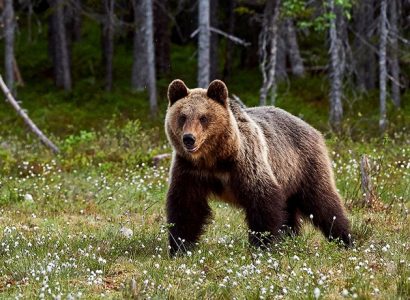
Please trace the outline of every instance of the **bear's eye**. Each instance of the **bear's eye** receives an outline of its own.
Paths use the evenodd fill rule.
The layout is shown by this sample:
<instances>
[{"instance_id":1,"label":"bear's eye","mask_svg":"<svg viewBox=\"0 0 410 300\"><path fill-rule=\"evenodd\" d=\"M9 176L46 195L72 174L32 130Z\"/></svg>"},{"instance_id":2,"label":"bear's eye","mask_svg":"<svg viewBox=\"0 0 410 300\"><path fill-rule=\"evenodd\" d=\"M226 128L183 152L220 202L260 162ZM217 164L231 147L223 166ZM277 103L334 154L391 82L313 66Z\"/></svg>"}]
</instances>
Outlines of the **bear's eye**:
<instances>
[{"instance_id":1,"label":"bear's eye","mask_svg":"<svg viewBox=\"0 0 410 300\"><path fill-rule=\"evenodd\" d=\"M202 124L207 124L208 122L208 118L205 116L201 116L199 119Z\"/></svg>"},{"instance_id":2,"label":"bear's eye","mask_svg":"<svg viewBox=\"0 0 410 300\"><path fill-rule=\"evenodd\" d=\"M184 115L180 115L178 119L178 123L182 126L185 122L186 120L186 116Z\"/></svg>"}]
</instances>

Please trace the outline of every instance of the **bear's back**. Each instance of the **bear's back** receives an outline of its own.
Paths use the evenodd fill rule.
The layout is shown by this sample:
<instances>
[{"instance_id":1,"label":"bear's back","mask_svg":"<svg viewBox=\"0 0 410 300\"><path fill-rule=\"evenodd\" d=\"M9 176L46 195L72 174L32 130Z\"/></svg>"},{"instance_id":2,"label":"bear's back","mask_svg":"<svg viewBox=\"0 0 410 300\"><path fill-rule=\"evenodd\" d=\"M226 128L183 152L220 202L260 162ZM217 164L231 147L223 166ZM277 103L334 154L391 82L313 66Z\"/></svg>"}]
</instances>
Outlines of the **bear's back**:
<instances>
[{"instance_id":1,"label":"bear's back","mask_svg":"<svg viewBox=\"0 0 410 300\"><path fill-rule=\"evenodd\" d=\"M313 161L319 161L326 160L327 153L322 135L314 128L299 118L279 108L268 106L263 107L247 108L243 110L256 124L261 130L268 146L269 158L270 165L273 172L280 183L288 188L288 192L290 193L299 186L307 177L313 175L305 173L305 170L311 170L310 165Z\"/></svg>"},{"instance_id":2,"label":"bear's back","mask_svg":"<svg viewBox=\"0 0 410 300\"><path fill-rule=\"evenodd\" d=\"M262 107L247 108L244 110L248 115L262 130L265 136L269 137L273 133L275 137L279 138L282 136L299 148L308 137L321 139L322 137L320 133L306 122L282 109L271 106L266 106Z\"/></svg>"}]
</instances>

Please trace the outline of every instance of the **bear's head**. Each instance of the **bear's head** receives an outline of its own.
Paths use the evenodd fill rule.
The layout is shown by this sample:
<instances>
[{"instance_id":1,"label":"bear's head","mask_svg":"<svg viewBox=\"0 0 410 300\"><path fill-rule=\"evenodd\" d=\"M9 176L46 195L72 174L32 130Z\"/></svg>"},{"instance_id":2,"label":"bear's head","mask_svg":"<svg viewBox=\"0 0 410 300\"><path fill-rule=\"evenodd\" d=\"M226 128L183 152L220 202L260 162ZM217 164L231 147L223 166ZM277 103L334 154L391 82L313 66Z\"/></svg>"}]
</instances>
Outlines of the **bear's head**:
<instances>
[{"instance_id":1,"label":"bear's head","mask_svg":"<svg viewBox=\"0 0 410 300\"><path fill-rule=\"evenodd\" d=\"M198 88L194 89L188 89L182 80L173 80L168 88L168 96L169 104L166 117L165 125L167 136L175 151L180 155L192 161L207 161L210 163L216 159L225 157L232 152L237 137L236 132L237 126L229 106L228 90L225 84L219 80L212 81L207 89Z\"/></svg>"}]
</instances>

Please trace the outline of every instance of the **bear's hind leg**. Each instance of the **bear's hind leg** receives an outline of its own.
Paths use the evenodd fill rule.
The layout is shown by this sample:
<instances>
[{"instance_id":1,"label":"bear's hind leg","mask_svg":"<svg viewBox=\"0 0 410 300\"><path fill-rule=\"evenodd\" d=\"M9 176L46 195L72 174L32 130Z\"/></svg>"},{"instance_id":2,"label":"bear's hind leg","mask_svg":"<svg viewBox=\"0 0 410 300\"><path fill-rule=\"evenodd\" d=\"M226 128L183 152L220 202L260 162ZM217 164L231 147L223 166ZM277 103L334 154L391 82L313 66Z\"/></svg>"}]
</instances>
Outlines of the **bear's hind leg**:
<instances>
[{"instance_id":1,"label":"bear's hind leg","mask_svg":"<svg viewBox=\"0 0 410 300\"><path fill-rule=\"evenodd\" d=\"M248 181L248 184L240 184L234 189L236 192L236 198L239 199L239 204L244 208L246 215L246 219L250 231L249 236L249 241L252 246L259 247L265 247L278 237L283 233L283 226L286 220L286 212L285 201L279 188L273 184L269 185L263 184L263 182L255 182L255 186L251 186Z\"/></svg>"},{"instance_id":2,"label":"bear's hind leg","mask_svg":"<svg viewBox=\"0 0 410 300\"><path fill-rule=\"evenodd\" d=\"M249 233L249 241L252 246L259 247L265 247L271 243L275 239L280 236L283 231L283 220L281 215L276 211L271 210L271 207L259 203L253 207L246 209L246 218L250 232ZM286 214L283 211L282 214Z\"/></svg>"},{"instance_id":3,"label":"bear's hind leg","mask_svg":"<svg viewBox=\"0 0 410 300\"><path fill-rule=\"evenodd\" d=\"M352 240L349 222L347 218L338 193L330 187L328 190L324 189L312 189L309 191L305 191L303 201L301 202L300 209L305 216L307 218L311 219L314 225L320 229L325 237L330 240L340 239L346 247L350 247L352 244Z\"/></svg>"},{"instance_id":4,"label":"bear's hind leg","mask_svg":"<svg viewBox=\"0 0 410 300\"><path fill-rule=\"evenodd\" d=\"M287 212L287 217L286 221L284 225L284 229L288 235L293 236L297 235L300 233L301 225L301 219L300 221L301 216L296 203L300 202L300 198L298 195L294 195L288 199L287 204L286 210Z\"/></svg>"}]
</instances>

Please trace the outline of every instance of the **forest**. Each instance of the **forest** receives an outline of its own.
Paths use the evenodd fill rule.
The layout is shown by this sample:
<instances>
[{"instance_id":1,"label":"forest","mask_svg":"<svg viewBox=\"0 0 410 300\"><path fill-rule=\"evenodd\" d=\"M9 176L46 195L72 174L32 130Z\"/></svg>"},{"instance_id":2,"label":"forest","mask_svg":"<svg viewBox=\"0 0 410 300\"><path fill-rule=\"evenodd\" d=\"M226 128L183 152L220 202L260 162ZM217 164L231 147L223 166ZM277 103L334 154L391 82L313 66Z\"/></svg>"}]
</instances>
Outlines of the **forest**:
<instances>
[{"instance_id":1,"label":"forest","mask_svg":"<svg viewBox=\"0 0 410 300\"><path fill-rule=\"evenodd\" d=\"M0 92L4 100L0 101L0 298L39 299L167 299L337 299L348 298L371 299L410 299L410 0L110 0L92 1L70 0L0 0ZM267 250L249 247L244 212L219 201L212 201L213 218L196 248L183 256L169 257L165 205L172 151L164 131L164 120L168 104L167 87L173 79L181 79L191 88L206 88L213 79L224 80L231 97L249 107L273 105L288 111L322 132L329 150L337 186L351 223L355 242L352 249L344 249L335 243L330 243L305 219L301 235L287 237Z\"/></svg>"}]
</instances>

